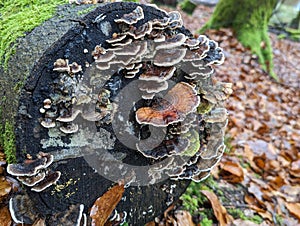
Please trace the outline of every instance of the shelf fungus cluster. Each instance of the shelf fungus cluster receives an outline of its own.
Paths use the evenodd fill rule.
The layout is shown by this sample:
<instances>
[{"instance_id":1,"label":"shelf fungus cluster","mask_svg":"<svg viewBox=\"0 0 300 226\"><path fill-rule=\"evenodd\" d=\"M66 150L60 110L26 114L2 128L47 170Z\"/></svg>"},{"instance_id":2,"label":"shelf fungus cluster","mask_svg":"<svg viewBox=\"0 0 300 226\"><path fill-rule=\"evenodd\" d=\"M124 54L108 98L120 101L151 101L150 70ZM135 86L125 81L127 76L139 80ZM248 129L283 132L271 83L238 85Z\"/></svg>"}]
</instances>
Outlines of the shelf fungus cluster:
<instances>
[{"instance_id":1,"label":"shelf fungus cluster","mask_svg":"<svg viewBox=\"0 0 300 226\"><path fill-rule=\"evenodd\" d=\"M151 144L155 142L156 137L151 139L141 132L136 130L132 132L145 141L136 143L136 149L147 158L157 161L168 159L168 163L163 167L149 170L149 175L153 177L152 183L163 177L159 174L166 174L175 180L182 179L191 179L199 182L208 176L211 168L219 161L224 149L223 134L227 119L227 111L223 108L222 103L232 92L231 85L226 83L212 84L211 79L214 70L212 66L222 64L224 60L224 54L216 42L202 35L196 38L189 34L182 33L180 29L183 25L180 13L176 12L165 13L165 18L150 20L145 22L143 9L139 6L134 10L114 20L119 25L119 32L112 34L111 38L107 39L105 44L96 46L93 52L96 67L104 74L108 74L115 70L126 84L126 79L130 81L137 81L136 90L131 91L139 93L142 100L134 106L134 119L129 119L128 128L124 128L125 131L135 130L131 127L146 131L148 126L164 128L166 132L165 137L161 143L153 148ZM115 96L111 96L112 101Z\"/></svg>"},{"instance_id":2,"label":"shelf fungus cluster","mask_svg":"<svg viewBox=\"0 0 300 226\"><path fill-rule=\"evenodd\" d=\"M40 192L44 190L57 182L61 176L61 172L57 171L50 171L49 167L53 161L53 155L46 153L40 152L35 159L26 159L23 163L11 164L7 165L7 172L12 175L17 177L18 180L23 184L31 188L31 190L36 192Z\"/></svg>"},{"instance_id":3,"label":"shelf fungus cluster","mask_svg":"<svg viewBox=\"0 0 300 226\"><path fill-rule=\"evenodd\" d=\"M166 12L152 5L129 2L103 3L89 11L74 7L59 10L57 15L21 39L15 58L24 57L22 67L13 63L8 64L15 67L9 73L9 77L19 73L21 78L28 78L21 88L19 105L15 113L16 156L18 163L8 164L7 172L18 179L24 188L9 201L11 215L16 223L32 224L38 220L45 221L45 225L89 225L90 219L88 212L99 195L104 194L114 182L123 181L125 190L115 212L110 218L113 225L121 224L125 220L131 225L143 225L161 213L182 194L191 180L199 182L208 177L212 168L219 162L224 150L224 132L227 122L227 113L223 103L232 92L231 84L219 82L212 78L216 66L224 62L224 54L216 42L203 35L194 36L184 27L181 15L178 11ZM31 207L33 212L20 208L25 205ZM78 9L85 14L78 20ZM40 39L41 34L49 33L46 39ZM145 205L140 206L141 198ZM157 194L153 199L153 190ZM68 16L60 17L60 13Z\"/></svg>"},{"instance_id":4,"label":"shelf fungus cluster","mask_svg":"<svg viewBox=\"0 0 300 226\"><path fill-rule=\"evenodd\" d=\"M122 118L117 112L122 111L120 103L124 98L118 95L124 87L134 81L136 85L127 95L139 94L140 100L131 103L134 113L124 112L131 115L127 122L123 122L124 131L131 131L141 142L136 142L136 150L151 161L160 161L169 158L167 166L160 169L150 169L149 174L154 182L162 178L161 174L165 174L175 180L182 179L191 179L199 182L208 176L211 168L219 161L224 149L223 134L227 119L227 111L223 107L222 102L232 93L231 84L223 83L213 84L211 78L215 65L223 64L224 54L216 42L203 35L194 38L188 31L182 32L183 21L180 14L175 11L168 13L160 10L164 16L150 20L145 18L145 13L142 7L138 5L133 11L121 15L117 14L113 21L114 25L99 26L104 34L109 34L111 27L117 27L105 41L97 44L91 52L84 48L84 54L91 54L93 62L89 62L83 66L76 63L69 64L69 60L60 58L53 63L53 72L58 73L53 83L53 92L43 102L40 112L43 116L40 122L41 126L48 128L58 127L63 134L71 135L78 132L80 126L74 121L80 115L83 120L94 122L97 128L113 124L115 120ZM161 143L155 146L151 145L157 138L149 137L149 127L164 128L165 136ZM99 23L107 18L104 14L99 16L93 21Z\"/></svg>"}]
</instances>

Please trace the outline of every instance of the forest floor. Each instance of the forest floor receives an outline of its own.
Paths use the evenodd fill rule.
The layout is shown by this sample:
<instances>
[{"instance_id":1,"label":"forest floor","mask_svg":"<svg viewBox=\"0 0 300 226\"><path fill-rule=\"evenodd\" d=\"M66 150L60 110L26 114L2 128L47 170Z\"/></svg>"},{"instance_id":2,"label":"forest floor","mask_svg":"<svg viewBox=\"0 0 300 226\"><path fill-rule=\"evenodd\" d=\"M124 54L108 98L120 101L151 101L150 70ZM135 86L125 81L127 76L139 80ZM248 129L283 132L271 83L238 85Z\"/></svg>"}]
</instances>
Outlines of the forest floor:
<instances>
[{"instance_id":1,"label":"forest floor","mask_svg":"<svg viewBox=\"0 0 300 226\"><path fill-rule=\"evenodd\" d=\"M281 81L276 82L262 70L257 61L257 57L239 43L235 38L232 31L228 29L206 31L206 34L209 38L219 42L225 53L226 59L223 65L216 67L215 80L233 83L233 92L226 104L229 114L229 120L226 135L227 150L219 165L212 171L212 177L200 185L193 183L182 197L180 205L168 210L159 224L151 222L147 225L176 225L185 226L198 224L207 225L300 225L300 103L300 44L289 40L279 39L274 34L270 34L273 48L275 71ZM191 16L177 9L182 13L185 27L194 33L206 23L214 8L199 5ZM11 182L5 182L5 178L1 175L0 198L11 191ZM9 214L6 206L0 209L0 222L4 222ZM5 164L4 157L0 150L0 176L4 170L1 166ZM170 11L175 9L165 9Z\"/></svg>"},{"instance_id":2,"label":"forest floor","mask_svg":"<svg viewBox=\"0 0 300 226\"><path fill-rule=\"evenodd\" d=\"M258 63L257 58L250 50L243 47L234 36L230 29L218 30L208 30L205 34L211 39L217 41L224 51L226 59L223 65L216 67L215 81L233 83L233 93L225 104L229 112L229 119L226 134L227 150L220 163L212 172L212 178L201 185L192 184L183 197L183 209L187 209L189 212L181 211L181 215L176 214L176 208L182 210L182 206L175 207L175 211L169 211L159 225L176 225L168 222L177 221L178 225L194 225L191 220L192 218L195 224L208 225L300 225L300 103L300 43L284 39L280 39L275 35L270 33L273 48L275 71L281 81L276 82L262 70ZM184 26L194 34L207 22L214 8L203 6L198 6L191 16L179 10L183 16ZM174 10L165 8L168 12Z\"/></svg>"}]
</instances>

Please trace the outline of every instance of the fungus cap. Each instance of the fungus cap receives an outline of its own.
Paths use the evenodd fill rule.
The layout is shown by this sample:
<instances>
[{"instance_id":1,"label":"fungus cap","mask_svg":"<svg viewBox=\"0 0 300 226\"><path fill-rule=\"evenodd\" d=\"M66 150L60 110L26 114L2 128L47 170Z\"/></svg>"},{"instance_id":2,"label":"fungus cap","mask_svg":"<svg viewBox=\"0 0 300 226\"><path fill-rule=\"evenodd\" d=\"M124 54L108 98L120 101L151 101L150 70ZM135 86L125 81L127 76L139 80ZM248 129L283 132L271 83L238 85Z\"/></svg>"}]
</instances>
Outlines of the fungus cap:
<instances>
[{"instance_id":1,"label":"fungus cap","mask_svg":"<svg viewBox=\"0 0 300 226\"><path fill-rule=\"evenodd\" d=\"M145 107L139 108L136 112L136 119L139 124L149 124L154 126L165 127L173 123L184 120L187 114L195 111L200 102L200 98L197 95L197 93L193 87L187 83L181 82L175 85L167 94L162 101L161 101L154 106L150 107Z\"/></svg>"},{"instance_id":2,"label":"fungus cap","mask_svg":"<svg viewBox=\"0 0 300 226\"><path fill-rule=\"evenodd\" d=\"M54 66L53 71L64 72L68 72L70 71L69 64L69 60L67 59L62 59L61 58L57 59L54 63Z\"/></svg>"},{"instance_id":3,"label":"fungus cap","mask_svg":"<svg viewBox=\"0 0 300 226\"><path fill-rule=\"evenodd\" d=\"M70 123L65 126L62 126L59 128L61 132L66 133L64 134L69 134L76 133L78 131L79 127L78 125L73 123Z\"/></svg>"},{"instance_id":4,"label":"fungus cap","mask_svg":"<svg viewBox=\"0 0 300 226\"><path fill-rule=\"evenodd\" d=\"M152 29L152 23L150 22L148 22L138 27L136 27L132 26L128 32L125 33L129 35L131 36L135 39L140 39L144 37L146 35L151 33Z\"/></svg>"},{"instance_id":5,"label":"fungus cap","mask_svg":"<svg viewBox=\"0 0 300 226\"><path fill-rule=\"evenodd\" d=\"M32 176L37 174L38 172L38 170L45 168L45 166L47 162L47 158L45 157L43 158L39 158L32 160L25 160L25 162L24 163L8 164L7 168L7 172L12 175L15 176Z\"/></svg>"},{"instance_id":6,"label":"fungus cap","mask_svg":"<svg viewBox=\"0 0 300 226\"><path fill-rule=\"evenodd\" d=\"M61 175L61 172L59 171L54 171L56 172L52 172L46 175L46 177L40 182L33 187L32 186L31 190L36 192L40 192L44 190L54 184L58 181Z\"/></svg>"},{"instance_id":7,"label":"fungus cap","mask_svg":"<svg viewBox=\"0 0 300 226\"><path fill-rule=\"evenodd\" d=\"M117 23L125 23L130 25L133 24L137 23L140 20L144 19L144 14L143 10L141 6L136 6L138 7L131 12L132 13L125 14L120 18L113 20Z\"/></svg>"},{"instance_id":8,"label":"fungus cap","mask_svg":"<svg viewBox=\"0 0 300 226\"><path fill-rule=\"evenodd\" d=\"M181 33L179 33L175 35L168 38L163 42L159 43L156 47L156 50L163 49L170 49L178 47L182 45L185 41L187 37L183 34Z\"/></svg>"},{"instance_id":9,"label":"fungus cap","mask_svg":"<svg viewBox=\"0 0 300 226\"><path fill-rule=\"evenodd\" d=\"M45 128L54 128L56 125L56 123L50 119L49 118L45 118L45 120L41 121L41 125Z\"/></svg>"},{"instance_id":10,"label":"fungus cap","mask_svg":"<svg viewBox=\"0 0 300 226\"><path fill-rule=\"evenodd\" d=\"M176 67L173 66L169 67L159 67L152 65L154 66L149 66L147 67L145 72L140 75L139 78L140 80L151 81L159 81L157 82L165 81L171 78L176 70Z\"/></svg>"},{"instance_id":11,"label":"fungus cap","mask_svg":"<svg viewBox=\"0 0 300 226\"><path fill-rule=\"evenodd\" d=\"M81 110L74 110L74 113L73 111L71 116L60 116L57 118L56 119L57 121L62 122L71 122L75 120L77 116L81 113Z\"/></svg>"},{"instance_id":12,"label":"fungus cap","mask_svg":"<svg viewBox=\"0 0 300 226\"><path fill-rule=\"evenodd\" d=\"M73 74L75 74L81 71L82 71L82 66L77 64L78 63L74 62L70 65L69 64L70 69L70 72Z\"/></svg>"},{"instance_id":13,"label":"fungus cap","mask_svg":"<svg viewBox=\"0 0 300 226\"><path fill-rule=\"evenodd\" d=\"M107 39L106 42L111 44L112 43L120 42L121 41L126 38L126 34L119 34L115 33L113 34L111 39Z\"/></svg>"},{"instance_id":14,"label":"fungus cap","mask_svg":"<svg viewBox=\"0 0 300 226\"><path fill-rule=\"evenodd\" d=\"M176 48L172 49L161 49L157 51L154 57L153 61L154 65L158 66L165 67L173 66L179 63L184 58L186 53L186 49L184 48Z\"/></svg>"},{"instance_id":15,"label":"fungus cap","mask_svg":"<svg viewBox=\"0 0 300 226\"><path fill-rule=\"evenodd\" d=\"M45 177L46 176L45 172L40 172L35 175L33 176L22 176L16 178L23 184L27 186L31 187L42 181Z\"/></svg>"},{"instance_id":16,"label":"fungus cap","mask_svg":"<svg viewBox=\"0 0 300 226\"><path fill-rule=\"evenodd\" d=\"M167 89L168 87L168 83L165 81L160 82L156 81L141 81L138 83L138 87L141 91L145 91L148 94L154 93L158 93L162 91Z\"/></svg>"}]
</instances>

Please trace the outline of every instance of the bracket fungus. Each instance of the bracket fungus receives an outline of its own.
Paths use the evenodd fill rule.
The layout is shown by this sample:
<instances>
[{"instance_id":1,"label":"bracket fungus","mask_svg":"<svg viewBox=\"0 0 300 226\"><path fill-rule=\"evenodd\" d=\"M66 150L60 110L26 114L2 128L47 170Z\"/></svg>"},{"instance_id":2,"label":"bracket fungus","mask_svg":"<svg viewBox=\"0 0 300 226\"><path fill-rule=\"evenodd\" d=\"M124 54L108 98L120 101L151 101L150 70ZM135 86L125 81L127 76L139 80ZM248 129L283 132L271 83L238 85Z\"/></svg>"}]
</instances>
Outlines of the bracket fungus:
<instances>
[{"instance_id":1,"label":"bracket fungus","mask_svg":"<svg viewBox=\"0 0 300 226\"><path fill-rule=\"evenodd\" d=\"M24 189L35 207L47 225L86 225L88 221L88 212L95 200L115 182L122 180L125 184L124 196L116 208L120 216L111 218L112 222L125 217L129 225L142 225L162 213L172 202L176 201L192 180L201 181L208 177L212 167L218 163L224 151L224 131L227 121L227 113L222 102L233 92L229 83L214 83L212 77L215 67L224 61L224 55L217 43L202 35L196 38L184 27L180 13L175 11L168 13L154 6L124 2L113 2L100 5L82 17L82 23L75 23L77 15L76 7L68 8L60 13L67 13L67 19L54 19L39 28L48 31L49 27L57 31L56 36L41 40L34 46L29 47L32 54L23 54L18 51L28 52L24 43L36 43L32 36L40 34L35 30L20 40L20 46L15 56L23 56L29 66L22 62L22 68L26 69L26 81L21 89L21 98L16 108L16 143L18 163L9 164L6 171L24 184ZM16 223L20 223L29 214L17 213L19 195L12 198L10 210ZM17 68L9 72L11 77L18 75L23 82L24 74ZM29 220L23 223L33 223L36 219L30 215ZM38 156L29 160L28 156ZM154 191L157 198L152 199ZM141 199L145 204L140 207Z\"/></svg>"},{"instance_id":2,"label":"bracket fungus","mask_svg":"<svg viewBox=\"0 0 300 226\"><path fill-rule=\"evenodd\" d=\"M163 100L157 103L151 107L145 107L139 108L136 112L136 119L139 124L148 124L156 126L160 126L164 127L170 124L184 120L185 116L190 113L195 111L200 102L200 98L198 97L197 93L193 87L187 83L181 82L175 85L166 95Z\"/></svg>"}]
</instances>

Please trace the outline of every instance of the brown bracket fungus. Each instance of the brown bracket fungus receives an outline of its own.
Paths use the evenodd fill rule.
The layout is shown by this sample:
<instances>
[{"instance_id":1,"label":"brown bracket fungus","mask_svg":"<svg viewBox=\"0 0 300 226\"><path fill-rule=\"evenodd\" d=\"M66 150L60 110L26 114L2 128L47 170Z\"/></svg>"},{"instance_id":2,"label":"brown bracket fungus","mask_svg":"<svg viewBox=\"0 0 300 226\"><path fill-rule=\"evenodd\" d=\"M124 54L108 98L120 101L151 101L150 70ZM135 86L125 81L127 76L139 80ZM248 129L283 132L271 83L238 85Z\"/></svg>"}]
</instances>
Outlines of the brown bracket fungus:
<instances>
[{"instance_id":1,"label":"brown bracket fungus","mask_svg":"<svg viewBox=\"0 0 300 226\"><path fill-rule=\"evenodd\" d=\"M224 150L224 131L227 121L227 114L222 102L232 93L231 84L221 83L213 84L212 77L215 65L221 64L225 56L217 43L204 36L195 37L182 26L183 22L180 13L175 11L168 13L153 6L126 2L102 3L78 20L77 12L85 6L64 6L57 15L19 40L17 51L2 79L5 89L8 98L1 102L1 108L13 111L4 115L4 119L14 123L15 128L17 163L7 165L7 172L24 184L20 195L14 195L10 202L10 209L14 222L30 224L37 220L45 221L45 225L86 225L90 224L89 210L97 198L116 182L122 180L126 184L123 197L117 206L111 222L122 222L125 218L129 225L142 225L163 213L166 208L178 199L191 181L201 181L208 177L211 169L220 159ZM25 81L18 92L12 89L17 81ZM26 200L26 210L20 210L20 200ZM46 32L50 38L37 38ZM37 156L33 160L27 156ZM21 55L23 61L18 60ZM17 102L15 96L20 97Z\"/></svg>"},{"instance_id":2,"label":"brown bracket fungus","mask_svg":"<svg viewBox=\"0 0 300 226\"><path fill-rule=\"evenodd\" d=\"M136 119L138 123L143 124L148 124L156 126L161 126L163 127L176 122L183 121L186 115L192 112L194 112L199 104L200 100L194 88L190 85L188 83L180 82L173 87L167 94L162 101L158 103L152 107L147 107L139 108L136 113Z\"/></svg>"}]
</instances>

